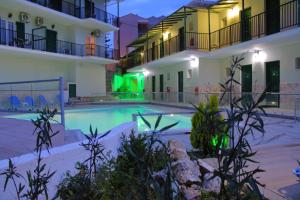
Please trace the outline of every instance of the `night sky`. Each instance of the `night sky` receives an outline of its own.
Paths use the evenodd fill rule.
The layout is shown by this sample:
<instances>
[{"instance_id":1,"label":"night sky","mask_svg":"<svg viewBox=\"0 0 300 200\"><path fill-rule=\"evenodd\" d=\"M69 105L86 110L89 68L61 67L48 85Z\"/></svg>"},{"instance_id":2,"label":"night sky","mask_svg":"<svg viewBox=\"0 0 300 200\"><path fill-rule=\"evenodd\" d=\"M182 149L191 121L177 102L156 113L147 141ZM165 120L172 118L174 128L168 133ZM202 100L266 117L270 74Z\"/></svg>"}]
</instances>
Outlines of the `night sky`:
<instances>
[{"instance_id":1,"label":"night sky","mask_svg":"<svg viewBox=\"0 0 300 200\"><path fill-rule=\"evenodd\" d=\"M120 16L126 15L126 14L130 13L137 14L143 17L147 18L153 16L162 16L162 15L166 16L170 14L175 11L182 6L190 2L192 0L124 0L126 1L120 3ZM116 14L116 10L115 6L109 6L109 11L114 14Z\"/></svg>"}]
</instances>

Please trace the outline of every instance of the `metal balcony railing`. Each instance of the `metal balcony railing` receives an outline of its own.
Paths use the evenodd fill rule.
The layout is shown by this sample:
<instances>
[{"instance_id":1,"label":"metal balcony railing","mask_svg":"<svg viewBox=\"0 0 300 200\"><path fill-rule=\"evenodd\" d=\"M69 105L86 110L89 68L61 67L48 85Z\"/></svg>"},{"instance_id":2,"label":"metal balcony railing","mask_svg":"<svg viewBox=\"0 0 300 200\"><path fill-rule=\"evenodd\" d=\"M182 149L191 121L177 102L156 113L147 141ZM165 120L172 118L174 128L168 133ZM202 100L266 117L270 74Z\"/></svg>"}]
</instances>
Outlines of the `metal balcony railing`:
<instances>
[{"instance_id":1,"label":"metal balcony railing","mask_svg":"<svg viewBox=\"0 0 300 200\"><path fill-rule=\"evenodd\" d=\"M20 33L13 30L0 28L0 45L4 45L21 48L36 50L49 52L68 55L77 56L92 56L105 58L112 59L117 59L119 58L117 50L108 48L104 46L93 44L78 44L66 41L58 40L54 42L47 41L47 37L25 33Z\"/></svg>"},{"instance_id":2,"label":"metal balcony railing","mask_svg":"<svg viewBox=\"0 0 300 200\"><path fill-rule=\"evenodd\" d=\"M118 18L118 17L103 10L96 7L81 7L74 4L70 2L62 0L61 1L45 0L26 0L35 3L48 8L70 15L81 19L92 18L96 19L96 20L104 22L112 25L117 26Z\"/></svg>"},{"instance_id":3,"label":"metal balcony railing","mask_svg":"<svg viewBox=\"0 0 300 200\"><path fill-rule=\"evenodd\" d=\"M299 18L298 0L292 0L275 9L266 11L239 22L215 31L208 33L187 32L181 35L178 35L163 42L151 48L144 50L131 53L127 58L123 58L121 63L123 67L129 68L144 64L184 50L196 50L209 51L217 49L262 37L279 32L285 31L300 25ZM278 17L278 27L271 31L267 30L271 27L268 23L267 16L271 15L276 12L281 14Z\"/></svg>"}]
</instances>

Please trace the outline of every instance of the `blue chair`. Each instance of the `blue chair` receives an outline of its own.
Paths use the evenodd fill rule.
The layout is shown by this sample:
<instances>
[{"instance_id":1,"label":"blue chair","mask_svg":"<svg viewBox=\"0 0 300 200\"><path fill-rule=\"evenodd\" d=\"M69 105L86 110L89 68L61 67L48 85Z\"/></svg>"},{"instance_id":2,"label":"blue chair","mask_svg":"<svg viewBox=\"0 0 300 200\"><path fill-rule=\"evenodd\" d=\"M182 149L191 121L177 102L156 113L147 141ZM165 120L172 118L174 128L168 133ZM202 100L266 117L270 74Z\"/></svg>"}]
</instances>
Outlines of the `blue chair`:
<instances>
[{"instance_id":1,"label":"blue chair","mask_svg":"<svg viewBox=\"0 0 300 200\"><path fill-rule=\"evenodd\" d=\"M21 104L19 98L16 96L10 96L9 99L11 107L12 110L16 110L20 108Z\"/></svg>"},{"instance_id":2,"label":"blue chair","mask_svg":"<svg viewBox=\"0 0 300 200\"><path fill-rule=\"evenodd\" d=\"M24 107L29 108L29 110L32 110L35 104L33 98L30 96L25 96L24 101Z\"/></svg>"},{"instance_id":3,"label":"blue chair","mask_svg":"<svg viewBox=\"0 0 300 200\"><path fill-rule=\"evenodd\" d=\"M38 97L39 101L39 106L43 108L49 106L49 102L47 100L43 95L39 95Z\"/></svg>"}]
</instances>

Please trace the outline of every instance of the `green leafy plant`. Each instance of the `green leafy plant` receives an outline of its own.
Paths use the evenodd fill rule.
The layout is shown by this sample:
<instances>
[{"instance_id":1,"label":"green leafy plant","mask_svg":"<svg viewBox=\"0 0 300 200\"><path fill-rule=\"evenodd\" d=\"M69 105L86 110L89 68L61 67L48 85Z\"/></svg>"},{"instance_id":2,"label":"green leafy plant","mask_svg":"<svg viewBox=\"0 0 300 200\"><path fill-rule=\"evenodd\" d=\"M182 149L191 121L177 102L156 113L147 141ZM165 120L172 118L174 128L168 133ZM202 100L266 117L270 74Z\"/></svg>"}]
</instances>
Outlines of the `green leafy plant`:
<instances>
[{"instance_id":1,"label":"green leafy plant","mask_svg":"<svg viewBox=\"0 0 300 200\"><path fill-rule=\"evenodd\" d=\"M26 177L20 176L22 175L17 172L15 164L10 159L9 162L8 169L1 173L5 178L4 190L8 189L7 188L7 182L12 181L16 191L18 200L23 198L33 200L38 200L42 196L46 199L48 199L48 188L47 186L51 178L55 174L55 170L53 173L50 169L47 170L47 165L42 163L42 154L43 148L49 152L49 148L53 147L52 142L52 138L60 132L54 132L51 126L51 121L54 120L54 117L58 110L52 110L46 108L41 111L38 111L39 115L36 120L32 120L32 122L35 127L35 129L33 133L36 137L36 144L35 151L37 154L37 165L33 171L28 170L26 173ZM20 180L18 184L17 182L19 178L25 179L27 184L23 184Z\"/></svg>"},{"instance_id":2,"label":"green leafy plant","mask_svg":"<svg viewBox=\"0 0 300 200\"><path fill-rule=\"evenodd\" d=\"M209 103L207 104L201 102L198 107L194 106L196 108L197 112L193 115L192 120L192 130L190 135L190 139L192 146L196 149L200 149L204 155L204 156L209 155L214 155L216 152L216 146L220 138L221 142L221 146L227 147L228 143L228 138L226 134L226 125L221 123L224 119L219 110L218 100L218 96L210 96Z\"/></svg>"},{"instance_id":3,"label":"green leafy plant","mask_svg":"<svg viewBox=\"0 0 300 200\"><path fill-rule=\"evenodd\" d=\"M258 167L253 169L248 168L250 163L257 163L254 159L256 152L252 151L251 145L248 141L247 137L254 134L254 130L260 133L264 134L264 123L259 112L266 113L261 105L265 97L265 91L258 97L256 101L252 98L245 101L243 96L235 96L234 89L236 86L240 85L239 81L235 79L237 72L241 70L241 63L244 59L242 55L241 57L233 57L230 69L230 75L227 81L221 85L224 91L222 99L227 95L229 102L229 106L226 110L226 114L227 116L224 122L228 128L230 139L230 148L223 148L220 144L220 139L217 148L218 169L215 175L221 177L221 190L219 199L262 199L262 196L259 190L258 186L261 185L254 177L259 173L264 171Z\"/></svg>"},{"instance_id":4,"label":"green leafy plant","mask_svg":"<svg viewBox=\"0 0 300 200\"><path fill-rule=\"evenodd\" d=\"M56 196L62 199L83 199L87 200L100 199L102 196L102 192L98 188L95 180L98 175L97 175L100 164L107 161L109 157L108 153L105 153L105 148L100 141L100 139L106 136L111 132L109 131L99 136L97 129L93 130L90 125L90 135L84 135L86 139L85 141L81 143L85 150L89 152L88 158L81 163L77 163L76 167L77 173L73 176L69 170L65 175L65 177L63 180L58 186L57 192Z\"/></svg>"},{"instance_id":5,"label":"green leafy plant","mask_svg":"<svg viewBox=\"0 0 300 200\"><path fill-rule=\"evenodd\" d=\"M133 131L128 137L123 137L121 146L119 150L119 154L114 163L114 166L106 181L102 182L102 187L105 191L105 199L131 199L136 200L145 199L173 199L177 194L173 187L175 183L172 174L170 159L168 152L168 148L160 139L159 133L168 130L179 123L175 123L158 130L159 125L162 118L161 114L157 119L153 130L151 133L135 135ZM152 130L151 124L140 114L143 121L150 130ZM105 179L103 176L101 180Z\"/></svg>"}]
</instances>

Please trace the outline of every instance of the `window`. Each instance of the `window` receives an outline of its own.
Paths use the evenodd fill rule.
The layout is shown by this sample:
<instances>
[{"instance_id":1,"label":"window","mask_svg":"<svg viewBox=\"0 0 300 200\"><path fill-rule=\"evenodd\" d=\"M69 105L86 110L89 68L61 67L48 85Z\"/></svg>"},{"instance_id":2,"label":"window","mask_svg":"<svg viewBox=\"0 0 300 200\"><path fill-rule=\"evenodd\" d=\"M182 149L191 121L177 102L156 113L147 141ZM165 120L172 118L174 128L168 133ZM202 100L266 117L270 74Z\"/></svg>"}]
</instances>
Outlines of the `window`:
<instances>
[{"instance_id":1,"label":"window","mask_svg":"<svg viewBox=\"0 0 300 200\"><path fill-rule=\"evenodd\" d=\"M95 37L91 35L92 36L87 36L86 39L86 54L87 56L91 56L95 55L96 51L95 38Z\"/></svg>"}]
</instances>

